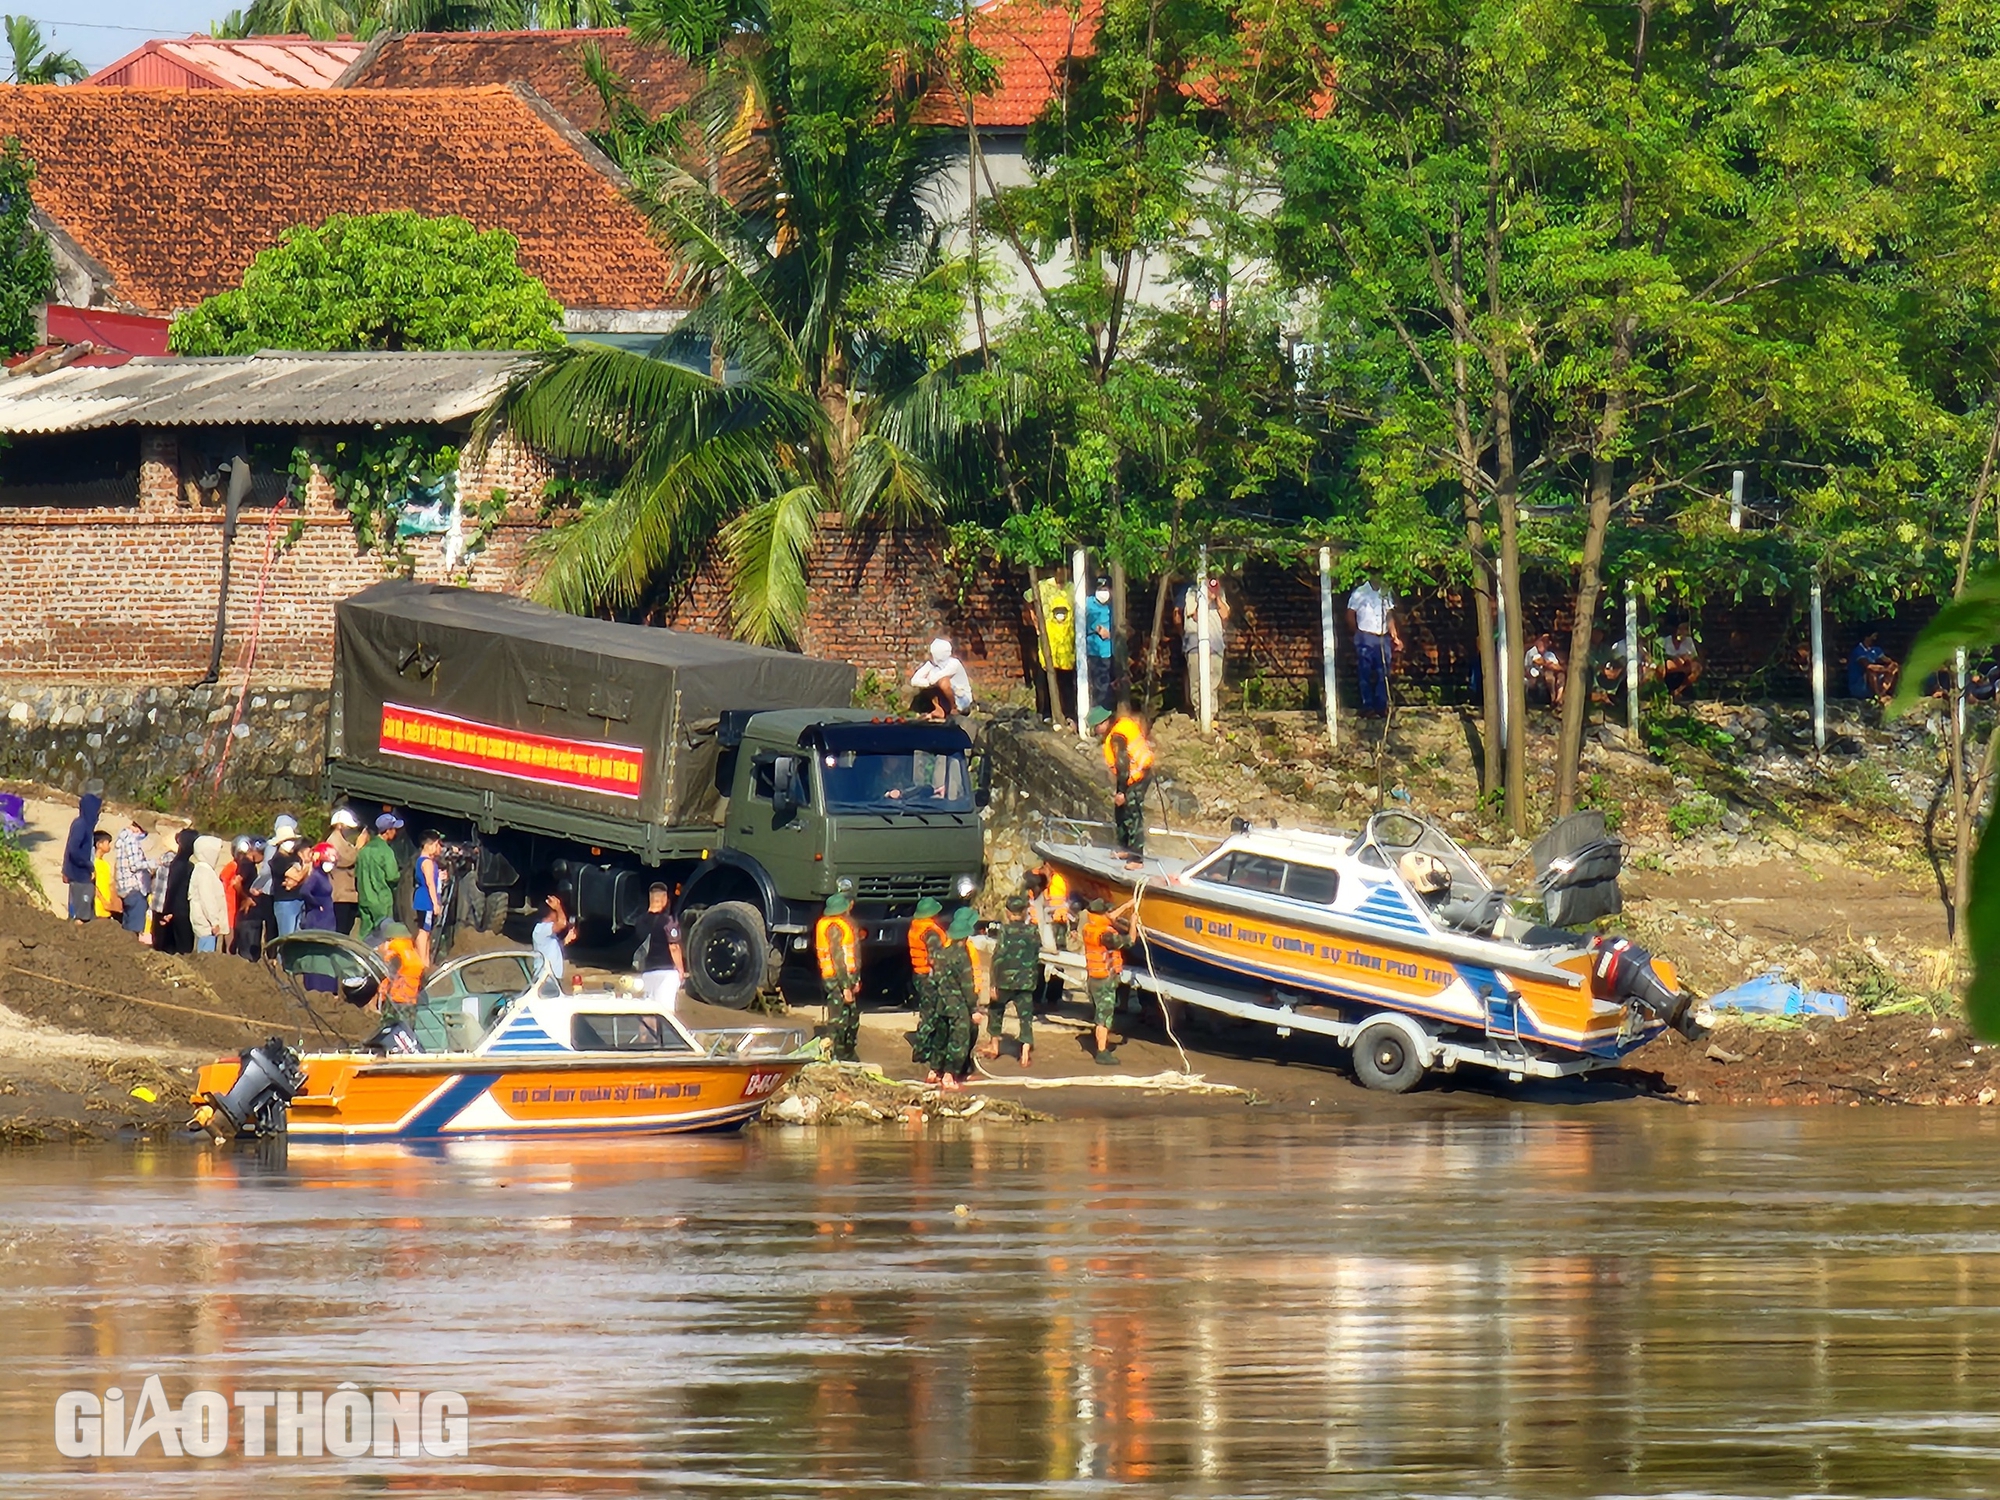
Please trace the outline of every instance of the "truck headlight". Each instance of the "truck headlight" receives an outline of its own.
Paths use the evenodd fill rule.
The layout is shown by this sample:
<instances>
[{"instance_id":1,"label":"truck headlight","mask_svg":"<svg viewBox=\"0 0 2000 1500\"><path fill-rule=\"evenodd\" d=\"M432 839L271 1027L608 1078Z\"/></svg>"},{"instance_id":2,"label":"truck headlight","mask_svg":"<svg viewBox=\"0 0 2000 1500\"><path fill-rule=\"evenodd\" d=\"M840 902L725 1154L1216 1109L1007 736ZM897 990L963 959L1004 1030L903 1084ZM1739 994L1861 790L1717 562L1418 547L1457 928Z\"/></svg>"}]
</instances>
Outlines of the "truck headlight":
<instances>
[{"instance_id":1,"label":"truck headlight","mask_svg":"<svg viewBox=\"0 0 2000 1500\"><path fill-rule=\"evenodd\" d=\"M968 874L958 877L955 887L958 897L962 900L969 900L978 889L978 881L972 876Z\"/></svg>"}]
</instances>

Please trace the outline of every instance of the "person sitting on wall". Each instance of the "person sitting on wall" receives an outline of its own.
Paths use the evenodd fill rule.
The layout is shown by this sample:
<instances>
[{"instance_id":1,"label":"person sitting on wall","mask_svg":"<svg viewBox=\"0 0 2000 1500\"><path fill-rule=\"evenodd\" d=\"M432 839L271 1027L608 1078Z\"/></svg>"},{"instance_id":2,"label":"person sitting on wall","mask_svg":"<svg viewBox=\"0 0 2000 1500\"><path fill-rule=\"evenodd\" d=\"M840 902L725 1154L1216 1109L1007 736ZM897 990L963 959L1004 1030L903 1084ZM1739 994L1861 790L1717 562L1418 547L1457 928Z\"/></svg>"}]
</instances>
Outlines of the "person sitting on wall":
<instances>
[{"instance_id":1,"label":"person sitting on wall","mask_svg":"<svg viewBox=\"0 0 2000 1500\"><path fill-rule=\"evenodd\" d=\"M952 643L941 636L930 643L928 659L919 665L911 675L910 686L921 690L937 686L949 692L951 712L961 714L970 712L973 702L973 691L967 671L953 651Z\"/></svg>"}]
</instances>

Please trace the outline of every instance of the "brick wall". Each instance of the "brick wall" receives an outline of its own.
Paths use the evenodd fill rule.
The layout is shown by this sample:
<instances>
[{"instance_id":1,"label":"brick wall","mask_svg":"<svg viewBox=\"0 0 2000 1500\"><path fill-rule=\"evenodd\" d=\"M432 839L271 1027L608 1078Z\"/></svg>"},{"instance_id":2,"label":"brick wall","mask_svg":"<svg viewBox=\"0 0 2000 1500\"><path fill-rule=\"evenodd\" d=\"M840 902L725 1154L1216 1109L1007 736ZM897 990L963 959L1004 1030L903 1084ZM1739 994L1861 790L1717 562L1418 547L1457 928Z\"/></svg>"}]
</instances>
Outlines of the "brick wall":
<instances>
[{"instance_id":1,"label":"brick wall","mask_svg":"<svg viewBox=\"0 0 2000 1500\"><path fill-rule=\"evenodd\" d=\"M221 576L223 522L219 506L200 503L180 472L176 434L147 432L141 440L141 504L136 508L0 508L0 675L78 683L191 682L207 670ZM357 548L351 524L323 475L315 473L299 506L243 509L232 551L222 677L235 683L254 637L253 679L259 683L324 684L330 679L334 601L385 577L390 561ZM525 549L539 527L524 503L493 529L480 552L450 579L492 589L518 589L526 580ZM516 448L497 446L480 465L462 471L461 492L469 506L490 495L496 484L529 500L539 492L536 465ZM445 582L442 537L413 539L416 577Z\"/></svg>"},{"instance_id":2,"label":"brick wall","mask_svg":"<svg viewBox=\"0 0 2000 1500\"><path fill-rule=\"evenodd\" d=\"M901 683L923 658L933 637L948 637L975 677L975 686L1024 681L1024 653L1032 648L1021 617L1026 577L987 562L965 578L948 563L942 535L915 531L848 531L832 516L822 522L808 570L810 603L800 644L807 653L843 660ZM723 634L731 629L727 580L717 558L709 559L679 602L657 622L675 628Z\"/></svg>"}]
</instances>

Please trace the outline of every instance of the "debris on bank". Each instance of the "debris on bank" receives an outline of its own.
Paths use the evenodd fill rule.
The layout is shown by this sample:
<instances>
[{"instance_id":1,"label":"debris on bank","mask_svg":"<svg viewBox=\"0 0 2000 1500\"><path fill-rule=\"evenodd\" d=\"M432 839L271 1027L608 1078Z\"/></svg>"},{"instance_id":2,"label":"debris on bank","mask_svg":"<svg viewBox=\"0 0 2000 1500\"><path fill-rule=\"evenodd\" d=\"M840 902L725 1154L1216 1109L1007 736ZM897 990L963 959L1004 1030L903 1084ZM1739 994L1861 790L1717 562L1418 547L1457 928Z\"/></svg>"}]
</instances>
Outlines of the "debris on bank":
<instances>
[{"instance_id":1,"label":"debris on bank","mask_svg":"<svg viewBox=\"0 0 2000 1500\"><path fill-rule=\"evenodd\" d=\"M2000 1047L1977 1043L1964 1022L1923 1012L1850 1018L1767 1016L1723 1018L1699 1043L1669 1033L1630 1058L1628 1071L1656 1070L1662 1091L1690 1103L1757 1105L1873 1104L1935 1106L1989 1106L2000 1102Z\"/></svg>"},{"instance_id":2,"label":"debris on bank","mask_svg":"<svg viewBox=\"0 0 2000 1500\"><path fill-rule=\"evenodd\" d=\"M912 1124L938 1120L996 1119L1019 1123L1048 1122L1052 1116L976 1090L949 1092L918 1082L895 1080L868 1064L810 1063L798 1073L784 1091L767 1105L759 1119L765 1124L808 1125L843 1123L877 1124L899 1120Z\"/></svg>"}]
</instances>

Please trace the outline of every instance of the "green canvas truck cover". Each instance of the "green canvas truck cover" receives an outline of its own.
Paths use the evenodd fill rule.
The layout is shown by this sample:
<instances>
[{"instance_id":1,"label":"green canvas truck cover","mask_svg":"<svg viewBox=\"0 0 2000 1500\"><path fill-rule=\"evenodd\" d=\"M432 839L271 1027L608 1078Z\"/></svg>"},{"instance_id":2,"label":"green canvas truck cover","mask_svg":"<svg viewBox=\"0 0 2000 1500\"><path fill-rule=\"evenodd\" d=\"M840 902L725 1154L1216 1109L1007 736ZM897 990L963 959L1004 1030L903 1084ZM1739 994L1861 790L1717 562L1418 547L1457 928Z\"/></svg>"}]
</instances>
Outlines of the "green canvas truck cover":
<instances>
[{"instance_id":1,"label":"green canvas truck cover","mask_svg":"<svg viewBox=\"0 0 2000 1500\"><path fill-rule=\"evenodd\" d=\"M501 789L555 805L677 826L714 822L720 799L714 788L717 722L725 710L850 707L856 674L851 666L687 632L612 623L565 614L508 595L392 579L339 602L328 758L465 786Z\"/></svg>"}]
</instances>

